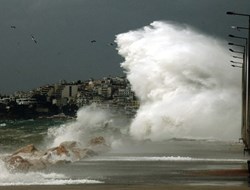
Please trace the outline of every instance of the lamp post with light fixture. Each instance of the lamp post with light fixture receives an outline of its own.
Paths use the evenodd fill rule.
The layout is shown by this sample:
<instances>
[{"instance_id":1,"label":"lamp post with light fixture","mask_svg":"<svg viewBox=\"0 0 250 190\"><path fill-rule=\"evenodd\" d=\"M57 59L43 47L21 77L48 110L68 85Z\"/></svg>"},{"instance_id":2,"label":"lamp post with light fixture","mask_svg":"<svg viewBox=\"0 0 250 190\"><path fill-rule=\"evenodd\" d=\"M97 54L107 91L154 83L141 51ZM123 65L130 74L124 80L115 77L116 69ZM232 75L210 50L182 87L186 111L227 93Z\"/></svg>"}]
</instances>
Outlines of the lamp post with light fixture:
<instances>
[{"instance_id":1,"label":"lamp post with light fixture","mask_svg":"<svg viewBox=\"0 0 250 190\"><path fill-rule=\"evenodd\" d=\"M239 51L236 51L230 48L229 50L234 53L238 53L242 54L242 57L234 56L237 58L241 58L243 62L233 61L232 60L229 62L234 63L230 65L235 68L235 67L243 69L242 70L242 87L241 85L242 91L242 111L241 118L242 116L241 123L241 138L247 147L245 139L247 138L246 128L247 122L247 108L246 104L247 98L247 93L246 86L247 88L246 80L247 82L246 78L247 74L246 69L246 47L242 45L231 43L229 41L228 45L232 46L236 46L242 48L243 48L243 52ZM236 64L241 64L241 66L240 66Z\"/></svg>"},{"instance_id":2,"label":"lamp post with light fixture","mask_svg":"<svg viewBox=\"0 0 250 190\"><path fill-rule=\"evenodd\" d=\"M243 118L242 125L242 136L243 142L245 146L244 151L246 151L250 154L250 111L249 113L250 107L249 101L250 91L250 80L249 82L250 76L249 60L250 50L250 29L249 31L250 25L250 16L249 14L245 14L232 12L227 12L226 14L235 16L239 16L248 17L248 27L236 27L238 26L231 27L238 30L244 29L248 30L248 38L239 37L239 36L230 35L228 36L234 38L245 39L246 41L245 52L243 56L243 60L242 71L243 69L242 76L243 74L242 78L242 104L243 108L242 109L243 113L242 120ZM232 51L238 53L240 52ZM249 163L248 161L248 165L249 167Z\"/></svg>"}]
</instances>

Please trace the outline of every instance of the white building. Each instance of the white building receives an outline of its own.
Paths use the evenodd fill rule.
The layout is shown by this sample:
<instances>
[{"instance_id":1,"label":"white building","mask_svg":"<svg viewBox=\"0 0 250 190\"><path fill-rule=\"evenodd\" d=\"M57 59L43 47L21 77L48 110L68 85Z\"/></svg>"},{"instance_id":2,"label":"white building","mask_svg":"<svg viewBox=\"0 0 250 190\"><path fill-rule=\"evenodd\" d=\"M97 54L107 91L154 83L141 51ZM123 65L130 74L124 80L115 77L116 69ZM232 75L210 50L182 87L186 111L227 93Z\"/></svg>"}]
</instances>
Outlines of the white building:
<instances>
[{"instance_id":1,"label":"white building","mask_svg":"<svg viewBox=\"0 0 250 190\"><path fill-rule=\"evenodd\" d=\"M19 105L27 105L36 104L37 103L36 99L32 98L18 98L20 99L16 99L16 103Z\"/></svg>"},{"instance_id":2,"label":"white building","mask_svg":"<svg viewBox=\"0 0 250 190\"><path fill-rule=\"evenodd\" d=\"M61 97L64 98L69 98L67 99L75 98L77 96L78 92L78 85L65 85L62 91Z\"/></svg>"}]
</instances>

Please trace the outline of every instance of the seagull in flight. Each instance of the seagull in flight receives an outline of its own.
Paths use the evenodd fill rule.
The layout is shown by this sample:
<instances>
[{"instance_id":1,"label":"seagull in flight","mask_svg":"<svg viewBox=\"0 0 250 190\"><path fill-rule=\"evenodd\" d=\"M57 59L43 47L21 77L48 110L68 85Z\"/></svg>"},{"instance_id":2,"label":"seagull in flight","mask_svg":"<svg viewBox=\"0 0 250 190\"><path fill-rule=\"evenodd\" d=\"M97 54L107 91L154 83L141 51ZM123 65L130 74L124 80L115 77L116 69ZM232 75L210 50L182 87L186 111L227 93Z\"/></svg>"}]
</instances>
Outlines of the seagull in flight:
<instances>
[{"instance_id":1,"label":"seagull in flight","mask_svg":"<svg viewBox=\"0 0 250 190\"><path fill-rule=\"evenodd\" d=\"M31 35L31 39L35 42L33 43L37 43L37 41L33 35Z\"/></svg>"}]
</instances>

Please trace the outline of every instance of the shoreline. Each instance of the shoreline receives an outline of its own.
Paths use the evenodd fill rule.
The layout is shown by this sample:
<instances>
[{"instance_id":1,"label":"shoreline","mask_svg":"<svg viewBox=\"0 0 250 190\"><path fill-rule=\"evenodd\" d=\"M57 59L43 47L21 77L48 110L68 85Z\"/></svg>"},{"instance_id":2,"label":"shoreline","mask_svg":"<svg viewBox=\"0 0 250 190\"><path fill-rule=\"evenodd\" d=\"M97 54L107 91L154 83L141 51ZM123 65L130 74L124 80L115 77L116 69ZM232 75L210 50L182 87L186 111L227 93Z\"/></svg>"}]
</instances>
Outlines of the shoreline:
<instances>
[{"instance_id":1,"label":"shoreline","mask_svg":"<svg viewBox=\"0 0 250 190\"><path fill-rule=\"evenodd\" d=\"M172 190L215 190L213 189L220 190L248 190L249 188L247 184L245 185L229 185L225 183L225 185L221 184L222 185L199 185L201 184L195 185L189 185L185 184L181 185L171 184L164 184L144 185L145 184L139 185L134 185L123 184L125 185L118 184L120 185L114 184L92 184L70 185L40 185L18 186L0 186L0 190L78 190L82 189L87 190L167 190L165 189Z\"/></svg>"}]
</instances>

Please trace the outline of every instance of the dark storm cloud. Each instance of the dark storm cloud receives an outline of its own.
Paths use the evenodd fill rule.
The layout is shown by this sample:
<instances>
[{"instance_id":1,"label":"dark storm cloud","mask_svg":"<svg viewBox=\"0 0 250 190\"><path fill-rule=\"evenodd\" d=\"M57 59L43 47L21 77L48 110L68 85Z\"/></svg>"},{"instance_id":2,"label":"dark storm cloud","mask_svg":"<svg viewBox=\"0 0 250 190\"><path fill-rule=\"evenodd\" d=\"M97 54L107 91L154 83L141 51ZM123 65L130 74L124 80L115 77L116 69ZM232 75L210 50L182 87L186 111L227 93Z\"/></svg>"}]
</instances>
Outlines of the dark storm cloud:
<instances>
[{"instance_id":1,"label":"dark storm cloud","mask_svg":"<svg viewBox=\"0 0 250 190\"><path fill-rule=\"evenodd\" d=\"M1 66L0 75L0 93L5 93L12 92L16 90L25 90L34 88L47 83L55 83L61 79L65 79L69 81L81 79L84 80L92 77L97 78L110 75L121 75L123 72L120 67L121 57L118 56L114 46L108 45L114 41L115 35L124 32L145 26L156 20L169 20L190 25L207 34L227 39L227 34L231 31L229 26L236 24L243 26L247 23L246 19L227 16L225 12L230 10L249 13L250 2L246 0L155 0L0 0L0 62ZM38 43L33 42L31 36L32 34ZM95 44L90 44L93 39L97 41ZM10 28L14 26L17 28Z\"/></svg>"}]
</instances>

